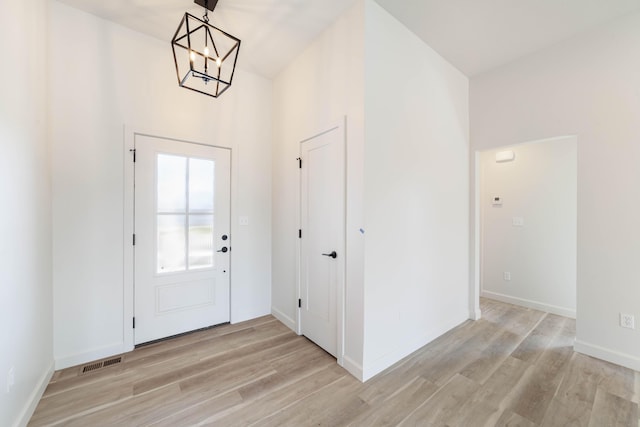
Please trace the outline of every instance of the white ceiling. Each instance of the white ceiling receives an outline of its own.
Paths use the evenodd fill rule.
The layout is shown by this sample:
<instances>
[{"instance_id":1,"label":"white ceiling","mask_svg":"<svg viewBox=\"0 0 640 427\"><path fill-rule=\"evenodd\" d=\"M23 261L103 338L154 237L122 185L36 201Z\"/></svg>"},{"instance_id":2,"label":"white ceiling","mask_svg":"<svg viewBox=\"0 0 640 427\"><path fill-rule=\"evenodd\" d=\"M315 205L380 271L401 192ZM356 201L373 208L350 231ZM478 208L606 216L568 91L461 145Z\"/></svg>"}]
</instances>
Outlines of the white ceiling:
<instances>
[{"instance_id":1,"label":"white ceiling","mask_svg":"<svg viewBox=\"0 0 640 427\"><path fill-rule=\"evenodd\" d=\"M275 77L280 70L302 51L304 47L339 17L356 0L219 0L214 12L209 14L211 24L237 37L242 40L237 67L271 78ZM186 10L198 18L204 16L204 8L195 4L193 0L59 0L64 3L165 41L169 44Z\"/></svg>"},{"instance_id":2,"label":"white ceiling","mask_svg":"<svg viewBox=\"0 0 640 427\"><path fill-rule=\"evenodd\" d=\"M375 0L466 75L472 76L551 45L611 19L640 10L640 0ZM312 40L357 0L220 0L216 9L210 17L212 24L242 39L239 67L272 78ZM203 9L189 0L59 0L65 3L165 41L170 41L185 10L199 17L203 15Z\"/></svg>"},{"instance_id":3,"label":"white ceiling","mask_svg":"<svg viewBox=\"0 0 640 427\"><path fill-rule=\"evenodd\" d=\"M383 7L457 68L469 77L499 66L552 45L605 22L640 9L640 0L375 0Z\"/></svg>"}]
</instances>

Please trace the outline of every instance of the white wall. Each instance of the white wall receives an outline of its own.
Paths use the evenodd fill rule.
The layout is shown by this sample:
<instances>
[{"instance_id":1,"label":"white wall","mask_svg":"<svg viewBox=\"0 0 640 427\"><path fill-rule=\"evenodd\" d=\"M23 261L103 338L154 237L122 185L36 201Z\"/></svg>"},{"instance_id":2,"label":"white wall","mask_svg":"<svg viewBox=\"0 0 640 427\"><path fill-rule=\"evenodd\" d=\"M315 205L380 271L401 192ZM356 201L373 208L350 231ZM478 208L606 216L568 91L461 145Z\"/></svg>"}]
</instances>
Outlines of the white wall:
<instances>
[{"instance_id":1,"label":"white wall","mask_svg":"<svg viewBox=\"0 0 640 427\"><path fill-rule=\"evenodd\" d=\"M178 87L169 43L154 39L54 1L51 5L50 47L51 51L50 98L53 175L53 242L54 334L56 367L60 368L128 350L125 344L125 328L130 328L130 321L123 322L124 300L133 296L123 294L124 248L130 242L123 240L123 219L130 212L123 212L124 160L123 125L129 132L139 131L223 146L232 147L232 323L270 313L270 267L271 82L250 73L238 71L232 88L217 100ZM250 226L239 227L237 221L239 215L249 216Z\"/></svg>"},{"instance_id":2,"label":"white wall","mask_svg":"<svg viewBox=\"0 0 640 427\"><path fill-rule=\"evenodd\" d=\"M481 283L483 296L575 318L576 296L576 281L577 139L574 135L549 140L520 144L482 152L480 177L481 197ZM496 154L503 151L511 151L515 156L514 161L496 162ZM492 200L496 197L500 198L501 204L496 206ZM514 219L522 219L522 225L514 224ZM510 280L505 280L504 272L510 273Z\"/></svg>"},{"instance_id":3,"label":"white wall","mask_svg":"<svg viewBox=\"0 0 640 427\"><path fill-rule=\"evenodd\" d=\"M347 115L347 271L346 288L345 367L357 377L365 380L468 318L468 80L376 4L367 0L358 3L325 32L279 75L274 84L274 92L273 313L293 329L297 324L297 287L296 266L299 178L296 160L300 141L343 116ZM397 64L402 64L401 77L396 74Z\"/></svg>"},{"instance_id":4,"label":"white wall","mask_svg":"<svg viewBox=\"0 0 640 427\"><path fill-rule=\"evenodd\" d=\"M518 61L472 79L470 89L471 138L473 150L483 150L520 141L538 140L558 135L578 135L577 273L577 350L640 370L640 331L620 328L619 312L640 315L640 228L637 223L640 212L640 120L640 55L640 13L614 21L581 36L559 44Z\"/></svg>"},{"instance_id":5,"label":"white wall","mask_svg":"<svg viewBox=\"0 0 640 427\"><path fill-rule=\"evenodd\" d=\"M0 426L26 425L53 371L51 256L51 221L50 156L47 138L46 102L47 36L47 1L3 0L0 4L0 56L4 59L0 70L0 310ZM8 372L13 366L15 381L10 393L6 393Z\"/></svg>"},{"instance_id":6,"label":"white wall","mask_svg":"<svg viewBox=\"0 0 640 427\"><path fill-rule=\"evenodd\" d=\"M363 238L359 231L362 226L362 157L364 137L363 111L364 107L364 4L358 2L313 42L310 46L279 74L274 83L273 210L273 306L272 313L294 330L297 317L297 289L296 262L299 216L299 171L296 159L300 151L299 142L347 117L347 205L346 234L347 256L345 300L345 366L356 374L361 369L363 317L362 274L362 260Z\"/></svg>"},{"instance_id":7,"label":"white wall","mask_svg":"<svg viewBox=\"0 0 640 427\"><path fill-rule=\"evenodd\" d=\"M365 28L365 82L365 212L365 306L364 379L369 378L468 318L468 84L468 79L373 1L367 1Z\"/></svg>"}]
</instances>

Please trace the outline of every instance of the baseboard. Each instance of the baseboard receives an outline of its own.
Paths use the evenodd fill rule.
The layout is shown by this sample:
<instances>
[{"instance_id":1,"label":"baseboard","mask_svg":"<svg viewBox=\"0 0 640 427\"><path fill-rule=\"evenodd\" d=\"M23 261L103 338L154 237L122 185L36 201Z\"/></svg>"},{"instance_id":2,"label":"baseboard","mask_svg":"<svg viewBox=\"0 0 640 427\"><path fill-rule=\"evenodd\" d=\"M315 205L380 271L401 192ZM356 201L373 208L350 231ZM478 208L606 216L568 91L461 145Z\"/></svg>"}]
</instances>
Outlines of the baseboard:
<instances>
[{"instance_id":1,"label":"baseboard","mask_svg":"<svg viewBox=\"0 0 640 427\"><path fill-rule=\"evenodd\" d=\"M469 319L472 320L476 321L481 319L481 315L482 315L481 311L479 307L475 307L477 308L471 309L469 315Z\"/></svg>"},{"instance_id":2,"label":"baseboard","mask_svg":"<svg viewBox=\"0 0 640 427\"><path fill-rule=\"evenodd\" d=\"M574 343L574 350L577 352L613 363L636 371L640 371L640 358L633 355L628 354L605 348L597 345L584 342L576 339Z\"/></svg>"},{"instance_id":3,"label":"baseboard","mask_svg":"<svg viewBox=\"0 0 640 427\"><path fill-rule=\"evenodd\" d=\"M29 397L27 403L19 415L16 422L15 427L22 427L27 426L36 408L54 373L54 362L52 361L41 377L37 385Z\"/></svg>"},{"instance_id":4,"label":"baseboard","mask_svg":"<svg viewBox=\"0 0 640 427\"><path fill-rule=\"evenodd\" d=\"M429 343L440 336L468 320L468 314L466 311L464 314L447 323L443 324L438 328L434 328L428 333L418 338L406 343L395 350L379 358L373 362L363 367L362 378L362 382L366 381Z\"/></svg>"},{"instance_id":5,"label":"baseboard","mask_svg":"<svg viewBox=\"0 0 640 427\"><path fill-rule=\"evenodd\" d=\"M521 306L554 314L575 319L576 317L576 310L569 308L557 306L539 302L506 295L483 290L481 292L481 296L503 302Z\"/></svg>"},{"instance_id":6,"label":"baseboard","mask_svg":"<svg viewBox=\"0 0 640 427\"><path fill-rule=\"evenodd\" d=\"M293 319L290 317L286 315L281 311L274 307L272 307L271 312L272 315L286 326L288 327L295 332L296 330L297 332L297 322Z\"/></svg>"},{"instance_id":7,"label":"baseboard","mask_svg":"<svg viewBox=\"0 0 640 427\"><path fill-rule=\"evenodd\" d=\"M62 357L55 360L55 369L58 370L105 358L124 353L133 349L124 349L124 343L118 343L69 356Z\"/></svg>"},{"instance_id":8,"label":"baseboard","mask_svg":"<svg viewBox=\"0 0 640 427\"><path fill-rule=\"evenodd\" d=\"M352 375L359 380L363 382L363 369L361 365L351 359L347 356L343 356L343 363L342 367L346 370Z\"/></svg>"}]
</instances>

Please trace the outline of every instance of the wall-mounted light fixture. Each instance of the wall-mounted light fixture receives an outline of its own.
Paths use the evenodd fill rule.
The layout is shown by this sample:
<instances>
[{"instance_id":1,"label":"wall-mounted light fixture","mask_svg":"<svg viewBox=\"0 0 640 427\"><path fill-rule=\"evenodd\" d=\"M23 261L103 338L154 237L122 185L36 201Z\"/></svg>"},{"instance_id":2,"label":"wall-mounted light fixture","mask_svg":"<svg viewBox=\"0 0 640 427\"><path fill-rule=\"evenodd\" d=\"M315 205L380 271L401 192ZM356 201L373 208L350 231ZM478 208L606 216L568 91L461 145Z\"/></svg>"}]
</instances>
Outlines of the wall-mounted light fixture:
<instances>
[{"instance_id":1,"label":"wall-mounted light fixture","mask_svg":"<svg viewBox=\"0 0 640 427\"><path fill-rule=\"evenodd\" d=\"M208 11L213 11L219 0L194 0L195 3L205 8L205 14L202 19L197 18L189 13L185 13L172 40L172 47L179 86L216 98L223 93L231 86L241 42L241 40L209 24Z\"/></svg>"},{"instance_id":2,"label":"wall-mounted light fixture","mask_svg":"<svg viewBox=\"0 0 640 427\"><path fill-rule=\"evenodd\" d=\"M515 155L514 151L510 150L505 150L507 151L501 151L496 153L495 156L495 160L497 163L508 162L512 161L515 159Z\"/></svg>"}]
</instances>

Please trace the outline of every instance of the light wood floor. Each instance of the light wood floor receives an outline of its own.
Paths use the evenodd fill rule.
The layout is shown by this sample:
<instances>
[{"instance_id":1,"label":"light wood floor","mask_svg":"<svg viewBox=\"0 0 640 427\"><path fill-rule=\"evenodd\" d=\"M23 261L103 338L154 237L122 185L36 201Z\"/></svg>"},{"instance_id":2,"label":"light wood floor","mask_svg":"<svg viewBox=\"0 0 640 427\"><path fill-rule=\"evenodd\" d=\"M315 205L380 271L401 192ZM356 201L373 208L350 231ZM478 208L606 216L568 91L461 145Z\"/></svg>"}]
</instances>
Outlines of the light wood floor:
<instances>
[{"instance_id":1,"label":"light wood floor","mask_svg":"<svg viewBox=\"0 0 640 427\"><path fill-rule=\"evenodd\" d=\"M56 372L30 422L30 426L51 425L79 426L132 425L176 426L197 425L235 426L253 425L266 426L346 426L402 425L407 426L536 426L638 426L640 373L572 352L575 320L488 300L482 300L483 319L476 322L468 321L364 384L360 383L335 364L335 360L303 337L298 337L270 316L235 325L228 325L144 347L123 355L122 363L83 374L79 366Z\"/></svg>"}]
</instances>

